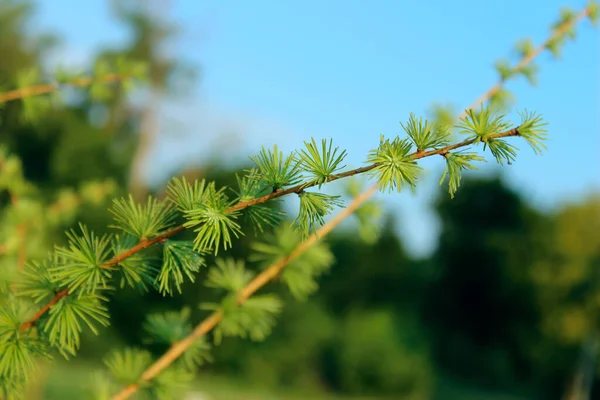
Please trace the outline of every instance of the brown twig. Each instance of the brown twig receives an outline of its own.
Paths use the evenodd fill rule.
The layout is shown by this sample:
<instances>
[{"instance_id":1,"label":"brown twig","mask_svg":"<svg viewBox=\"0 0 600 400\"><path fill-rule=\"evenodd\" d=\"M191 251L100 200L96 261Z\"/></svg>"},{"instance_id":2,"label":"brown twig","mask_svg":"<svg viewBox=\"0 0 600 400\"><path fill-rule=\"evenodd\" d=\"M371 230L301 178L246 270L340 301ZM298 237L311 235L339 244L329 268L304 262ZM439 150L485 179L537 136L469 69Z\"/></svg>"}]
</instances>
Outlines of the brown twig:
<instances>
[{"instance_id":1,"label":"brown twig","mask_svg":"<svg viewBox=\"0 0 600 400\"><path fill-rule=\"evenodd\" d=\"M48 84L42 84L27 88L17 89L3 93L0 93L0 103L4 103L10 101L32 96L50 93L59 89L60 84L50 83ZM105 83L117 82L132 76L128 74L116 74L109 74L95 78L88 77L84 78L78 78L70 81L66 84L78 87L83 87L91 85L96 82Z\"/></svg>"},{"instance_id":2,"label":"brown twig","mask_svg":"<svg viewBox=\"0 0 600 400\"><path fill-rule=\"evenodd\" d=\"M68 295L69 289L65 289L60 291L46 304L28 321L20 326L20 330L22 333L34 325L37 320L43 315L55 304L60 300Z\"/></svg>"},{"instance_id":3,"label":"brown twig","mask_svg":"<svg viewBox=\"0 0 600 400\"><path fill-rule=\"evenodd\" d=\"M546 41L541 44L528 55L522 58L514 68L514 71L519 72L527 66L544 51L551 42L565 33L573 26L589 15L589 7L585 7L577 16L567 23L565 23L561 26L553 31ZM500 80L477 99L473 103L469 108L474 109L480 106L480 104L484 103L490 99L493 95L497 93L504 84L504 80Z\"/></svg>"},{"instance_id":4,"label":"brown twig","mask_svg":"<svg viewBox=\"0 0 600 400\"><path fill-rule=\"evenodd\" d=\"M328 234L347 217L353 213L364 201L374 193L376 189L370 189L359 195L345 208L295 248L290 254L274 263L258 275L238 293L238 303L242 303L273 279L278 276L288 263L301 255L317 242ZM223 316L222 312L218 311L213 313L195 327L192 333L180 341L174 344L157 360L145 370L141 377L141 382L148 382L171 364L193 345L195 341L213 329L220 321ZM130 384L120 392L112 397L112 400L123 400L134 394L140 388L139 384Z\"/></svg>"}]
</instances>

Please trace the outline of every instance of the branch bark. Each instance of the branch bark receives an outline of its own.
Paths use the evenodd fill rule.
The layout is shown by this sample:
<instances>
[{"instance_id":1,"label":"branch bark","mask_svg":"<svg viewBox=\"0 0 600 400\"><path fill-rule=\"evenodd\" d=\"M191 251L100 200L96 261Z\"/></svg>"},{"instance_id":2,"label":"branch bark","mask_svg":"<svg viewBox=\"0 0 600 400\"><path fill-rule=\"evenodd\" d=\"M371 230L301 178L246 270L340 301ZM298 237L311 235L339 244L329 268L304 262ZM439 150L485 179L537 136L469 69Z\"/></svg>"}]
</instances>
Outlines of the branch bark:
<instances>
[{"instance_id":1,"label":"branch bark","mask_svg":"<svg viewBox=\"0 0 600 400\"><path fill-rule=\"evenodd\" d=\"M41 84L30 88L16 89L11 91L0 93L0 103L4 103L10 101L32 96L50 93L60 89L60 84ZM106 83L119 82L132 76L130 75L108 74L101 77L95 78L88 77L75 79L65 84L80 87L85 87L97 82Z\"/></svg>"}]
</instances>

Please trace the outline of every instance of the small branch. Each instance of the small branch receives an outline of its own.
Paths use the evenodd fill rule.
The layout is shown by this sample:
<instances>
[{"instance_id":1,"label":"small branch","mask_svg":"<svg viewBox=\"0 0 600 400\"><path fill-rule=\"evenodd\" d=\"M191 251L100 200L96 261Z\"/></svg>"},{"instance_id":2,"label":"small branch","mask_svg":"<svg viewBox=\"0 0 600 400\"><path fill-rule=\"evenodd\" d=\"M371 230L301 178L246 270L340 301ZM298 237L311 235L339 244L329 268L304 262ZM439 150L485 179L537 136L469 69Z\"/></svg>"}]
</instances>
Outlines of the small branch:
<instances>
[{"instance_id":1,"label":"small branch","mask_svg":"<svg viewBox=\"0 0 600 400\"><path fill-rule=\"evenodd\" d=\"M150 239L142 239L138 244L127 250L118 254L102 265L103 268L110 268L115 266L127 258L155 244L163 242L167 239L186 229L185 225L180 225ZM256 199L240 202L226 210L228 212L238 211L255 205L264 203L270 200L294 193L300 193L303 189L315 186L319 183L314 182L310 183L300 184L290 188L279 190ZM423 152L416 152L409 156L411 158L415 160L435 155L447 153L452 150L473 144L476 139L471 139L439 149ZM344 178L364 173L376 168L379 165L375 163L368 166L355 169L331 176L326 182L330 182ZM518 131L516 127L512 129L501 133L486 136L490 139L494 139L514 136L518 136ZM46 311L38 313L30 320L22 325L30 327L50 308L45 306L42 310ZM374 184L368 191L373 191L377 189L378 185ZM51 300L52 304L59 300L55 297ZM364 197L365 201L369 197Z\"/></svg>"},{"instance_id":2,"label":"small branch","mask_svg":"<svg viewBox=\"0 0 600 400\"><path fill-rule=\"evenodd\" d=\"M371 188L358 196L344 209L314 233L310 235L308 239L302 242L287 256L274 263L258 275L245 287L239 292L238 299L239 304L244 302L257 291L280 274L287 264L301 255L317 242L328 234L347 217L353 213L364 202L376 192L376 188ZM170 365L192 346L195 341L209 332L218 324L223 316L222 312L216 311L196 326L192 333L180 341L174 344L141 375L141 382L148 382ZM112 398L112 400L125 400L139 390L140 384L130 384Z\"/></svg>"},{"instance_id":3,"label":"small branch","mask_svg":"<svg viewBox=\"0 0 600 400\"><path fill-rule=\"evenodd\" d=\"M186 229L182 224L165 232L157 236L150 239L142 239L138 244L127 250L114 256L112 259L102 265L102 267L108 268L113 267L119 264L120 262L146 248L158 243L164 242L167 238L171 237L180 232Z\"/></svg>"},{"instance_id":4,"label":"small branch","mask_svg":"<svg viewBox=\"0 0 600 400\"><path fill-rule=\"evenodd\" d=\"M68 295L69 289L64 289L59 292L46 304L27 322L21 325L20 331L23 332L32 327L39 318L43 315L55 304L60 300Z\"/></svg>"},{"instance_id":5,"label":"small branch","mask_svg":"<svg viewBox=\"0 0 600 400\"><path fill-rule=\"evenodd\" d=\"M17 89L3 93L0 93L0 103L3 103L14 100L32 96L50 93L59 89L61 84L42 84L27 88ZM132 76L130 75L108 74L98 78L92 78L88 77L75 79L63 84L79 87L89 86L96 82L104 83L117 82Z\"/></svg>"},{"instance_id":6,"label":"small branch","mask_svg":"<svg viewBox=\"0 0 600 400\"><path fill-rule=\"evenodd\" d=\"M578 23L589 15L589 8L587 7L568 23L563 24L550 35L546 41L541 44L527 56L522 58L518 64L514 67L514 71L519 72L527 66L545 50L548 44L565 33L570 28ZM487 102L492 96L498 92L505 82L500 80L495 84L489 90L479 97L468 109L475 109L482 103Z\"/></svg>"}]
</instances>

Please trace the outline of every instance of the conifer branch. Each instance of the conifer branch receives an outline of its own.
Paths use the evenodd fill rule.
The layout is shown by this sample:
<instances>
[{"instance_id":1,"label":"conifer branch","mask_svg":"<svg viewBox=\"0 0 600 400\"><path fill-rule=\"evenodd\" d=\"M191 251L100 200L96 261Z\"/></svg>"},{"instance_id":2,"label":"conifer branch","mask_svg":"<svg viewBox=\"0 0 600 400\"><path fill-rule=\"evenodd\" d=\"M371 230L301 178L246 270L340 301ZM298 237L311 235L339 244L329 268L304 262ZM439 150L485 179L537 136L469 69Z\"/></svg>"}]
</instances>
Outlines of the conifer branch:
<instances>
[{"instance_id":1,"label":"conifer branch","mask_svg":"<svg viewBox=\"0 0 600 400\"><path fill-rule=\"evenodd\" d=\"M185 225L180 225L164 232L150 239L142 239L134 246L118 254L102 265L105 268L111 268L117 265L129 257L155 244L161 243L165 241L169 238L186 229ZM285 189L281 189L258 198L246 201L241 201L225 210L228 212L238 211L252 206L264 203L270 200L292 194L298 194L308 188L318 185L319 183L315 181L301 184ZM439 155L443 156L453 150L473 144L478 139L470 139L438 149L427 151L417 151L408 156L413 160L416 160L435 155ZM29 320L21 325L21 330L24 331L33 326L37 320L43 316L51 307L68 294L68 289L64 289L67 291L62 291L58 293L37 313ZM329 177L325 182L330 182L368 172L377 167L380 163L374 163L367 166L346 171ZM518 127L500 133L488 135L489 140L497 139L520 135ZM372 195L378 186L375 184L365 192L365 196L358 197L365 201Z\"/></svg>"},{"instance_id":2,"label":"conifer branch","mask_svg":"<svg viewBox=\"0 0 600 400\"><path fill-rule=\"evenodd\" d=\"M31 87L12 90L4 93L0 93L0 103L4 103L10 101L24 98L39 95L51 93L60 89L61 84L57 83L48 83ZM95 83L110 83L119 82L134 76L133 74L119 74L112 73L99 77L91 77L77 78L64 83L64 84L79 87L84 87L89 86Z\"/></svg>"},{"instance_id":3,"label":"conifer branch","mask_svg":"<svg viewBox=\"0 0 600 400\"><path fill-rule=\"evenodd\" d=\"M542 43L536 48L522 58L512 69L513 73L517 73L522 71L537 58L540 54L544 52L555 39L565 34L582 20L590 15L590 12L593 2L588 7L584 8L576 17L562 24L552 31L551 35ZM501 79L471 104L470 109L479 107L480 104L485 103L501 89L507 79Z\"/></svg>"},{"instance_id":4,"label":"conifer branch","mask_svg":"<svg viewBox=\"0 0 600 400\"><path fill-rule=\"evenodd\" d=\"M69 294L69 289L64 289L59 292L47 303L28 321L22 324L20 328L21 332L25 331L32 327L35 323L40 318L55 304L63 298Z\"/></svg>"},{"instance_id":5,"label":"conifer branch","mask_svg":"<svg viewBox=\"0 0 600 400\"><path fill-rule=\"evenodd\" d=\"M590 4L579 13L576 17L554 29L548 38L534 50L528 54L524 55L514 68L514 72L520 72L528 66L542 53L546 50L553 40L567 33L573 27L585 18L589 16L592 20L598 16L592 16L592 9L596 6L594 2L590 2ZM475 109L480 105L488 102L506 83L506 79L501 79L484 93L459 115L457 119L463 118L469 109ZM366 201L375 193L374 189L377 188L377 183L374 183L367 191L372 194L362 200ZM454 149L448 149L443 155Z\"/></svg>"},{"instance_id":6,"label":"conifer branch","mask_svg":"<svg viewBox=\"0 0 600 400\"><path fill-rule=\"evenodd\" d=\"M534 50L528 54L524 55L514 68L514 72L520 72L533 62L543 51L549 48L549 46L555 39L564 35L586 17L590 18L594 24L597 18L597 3L591 0L589 5L572 19L554 29L548 38ZM469 109L473 109L487 102L504 86L506 79L501 79L484 93L459 115L457 119L463 118ZM362 199L364 203L374 194L378 183L374 183L366 192L372 193ZM444 154L438 153L444 155L453 149L448 149ZM365 168L373 168L370 166Z\"/></svg>"},{"instance_id":7,"label":"conifer branch","mask_svg":"<svg viewBox=\"0 0 600 400\"><path fill-rule=\"evenodd\" d=\"M258 275L238 293L238 304L242 304L261 288L278 276L288 263L300 256L328 234L346 218L359 208L362 203L376 191L377 187L372 187L355 198L350 204L302 242L287 256L274 263ZM221 320L223 315L221 310L213 313L196 326L192 333L178 342L173 344L164 354L143 372L139 383L126 386L122 391L113 396L111 400L123 400L128 398L139 390L140 385L151 380L176 360L193 345L195 341L210 332Z\"/></svg>"}]
</instances>

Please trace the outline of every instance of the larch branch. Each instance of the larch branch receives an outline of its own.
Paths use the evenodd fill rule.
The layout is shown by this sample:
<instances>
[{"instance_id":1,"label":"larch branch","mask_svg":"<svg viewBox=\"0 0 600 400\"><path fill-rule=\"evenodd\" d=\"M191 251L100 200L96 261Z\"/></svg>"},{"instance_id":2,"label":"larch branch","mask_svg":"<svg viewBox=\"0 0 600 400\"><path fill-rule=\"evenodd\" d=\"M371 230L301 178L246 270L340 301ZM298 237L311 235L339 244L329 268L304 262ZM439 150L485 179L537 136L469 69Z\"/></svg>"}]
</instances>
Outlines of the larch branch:
<instances>
[{"instance_id":1,"label":"larch branch","mask_svg":"<svg viewBox=\"0 0 600 400\"><path fill-rule=\"evenodd\" d=\"M108 261L101 265L106 268L112 268L129 257L155 244L164 242L167 239L186 229L185 225L179 225L156 236L150 239L143 239L134 246L116 255ZM285 189L281 189L261 197L247 201L242 201L231 207L226 210L228 212L238 211L255 205L264 203L270 200L294 193L297 194L306 189L318 185L318 182L308 182ZM410 158L415 160L435 155L443 155L452 150L470 145L474 143L476 139L470 139L438 149L424 152L418 151L408 156ZM379 164L375 163L368 166L350 170L339 174L333 175L326 181L329 182L364 173L376 168ZM34 325L37 320L54 304L64 296L59 298L57 294L53 299L29 320L22 325L21 329L24 330ZM495 139L519 135L518 128L513 129L500 133L486 136L489 139ZM368 191L373 193L379 185L375 184ZM366 196L363 201L365 201L371 196Z\"/></svg>"},{"instance_id":2,"label":"larch branch","mask_svg":"<svg viewBox=\"0 0 600 400\"><path fill-rule=\"evenodd\" d=\"M514 71L519 72L521 71L537 58L547 47L552 41L566 33L571 28L589 15L590 8L586 6L576 17L552 31L552 34L541 44L528 55L522 58L514 67ZM495 94L500 90L504 83L504 80L500 80L476 100L469 108L472 109L479 107L479 105L486 102Z\"/></svg>"},{"instance_id":3,"label":"larch branch","mask_svg":"<svg viewBox=\"0 0 600 400\"><path fill-rule=\"evenodd\" d=\"M132 76L128 74L116 74L109 74L99 77L93 77L77 78L61 84L55 83L40 84L36 86L8 91L9 92L0 93L0 103L4 103L10 101L38 95L51 93L59 89L61 85L69 85L79 87L86 87L98 82L101 83L106 83L119 82Z\"/></svg>"},{"instance_id":4,"label":"larch branch","mask_svg":"<svg viewBox=\"0 0 600 400\"><path fill-rule=\"evenodd\" d=\"M274 263L259 274L246 286L238 293L238 302L240 305L261 288L280 274L287 264L301 255L317 242L328 234L347 217L353 213L362 203L374 193L376 189L372 188L357 196L350 204L295 248L290 254ZM191 334L173 345L157 360L144 371L140 380L147 383L174 362L187 350L193 345L195 341L209 332L218 324L223 316L222 312L218 311L211 314L196 327ZM112 398L112 400L124 400L131 396L140 388L140 384L130 384Z\"/></svg>"}]
</instances>

